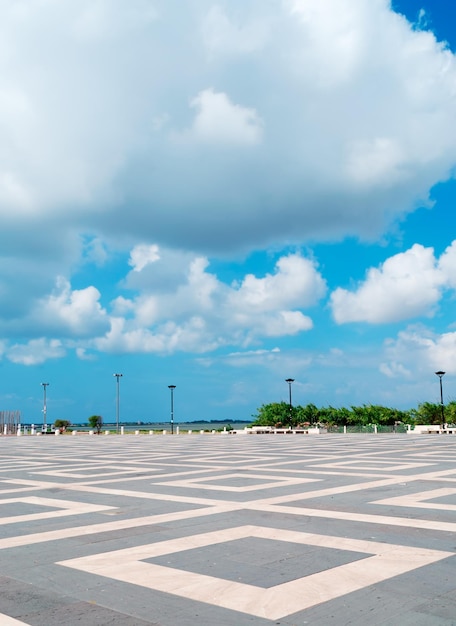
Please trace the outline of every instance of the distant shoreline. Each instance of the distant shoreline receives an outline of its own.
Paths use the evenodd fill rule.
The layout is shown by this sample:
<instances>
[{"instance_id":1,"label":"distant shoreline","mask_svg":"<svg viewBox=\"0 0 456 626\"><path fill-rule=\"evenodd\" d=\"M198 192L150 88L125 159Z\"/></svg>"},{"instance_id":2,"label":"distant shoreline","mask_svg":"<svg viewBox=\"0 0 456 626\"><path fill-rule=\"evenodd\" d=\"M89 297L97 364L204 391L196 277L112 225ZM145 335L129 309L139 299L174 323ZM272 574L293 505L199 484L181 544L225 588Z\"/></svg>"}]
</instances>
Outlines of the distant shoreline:
<instances>
[{"instance_id":1,"label":"distant shoreline","mask_svg":"<svg viewBox=\"0 0 456 626\"><path fill-rule=\"evenodd\" d=\"M229 426L234 428L238 427L242 428L249 424L254 420L238 420L234 421L226 420L212 420L210 421L199 421L183 422L173 421L174 428L178 427L185 430L210 430L223 428ZM128 422L121 421L118 426L126 429L141 430L154 430L171 429L171 421L151 422L140 422L136 421ZM87 422L82 423L72 423L69 427L70 430L79 429L89 429ZM102 428L103 430L116 429L116 422L104 422ZM41 428L41 423L34 423L35 428ZM32 424L24 424L21 426L30 428ZM47 425L52 428L52 422Z\"/></svg>"}]
</instances>

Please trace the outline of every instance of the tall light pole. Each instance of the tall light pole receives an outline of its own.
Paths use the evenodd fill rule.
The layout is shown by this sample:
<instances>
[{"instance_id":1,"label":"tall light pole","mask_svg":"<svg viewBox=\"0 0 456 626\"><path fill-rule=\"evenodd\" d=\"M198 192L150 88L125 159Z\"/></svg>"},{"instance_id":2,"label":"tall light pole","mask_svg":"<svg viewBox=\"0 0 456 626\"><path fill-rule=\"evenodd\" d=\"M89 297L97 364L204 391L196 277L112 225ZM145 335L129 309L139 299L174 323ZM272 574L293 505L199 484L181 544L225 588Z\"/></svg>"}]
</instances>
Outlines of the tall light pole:
<instances>
[{"instance_id":1,"label":"tall light pole","mask_svg":"<svg viewBox=\"0 0 456 626\"><path fill-rule=\"evenodd\" d=\"M119 434L119 420L120 400L120 378L124 375L120 373L116 373L112 375L117 378L116 379L116 433Z\"/></svg>"},{"instance_id":2,"label":"tall light pole","mask_svg":"<svg viewBox=\"0 0 456 626\"><path fill-rule=\"evenodd\" d=\"M442 379L446 372L442 371L438 371L434 373L439 377L440 387L440 395L441 417L441 426L443 430L444 428L445 423L444 414L443 391L442 383Z\"/></svg>"},{"instance_id":3,"label":"tall light pole","mask_svg":"<svg viewBox=\"0 0 456 626\"><path fill-rule=\"evenodd\" d=\"M171 434L173 434L174 430L174 399L173 401L174 389L177 387L174 385L168 385L169 390L170 388L171 396Z\"/></svg>"},{"instance_id":4,"label":"tall light pole","mask_svg":"<svg viewBox=\"0 0 456 626\"><path fill-rule=\"evenodd\" d=\"M289 416L290 426L292 426L292 395L291 386L295 379L289 378L284 381L288 383L289 389Z\"/></svg>"},{"instance_id":5,"label":"tall light pole","mask_svg":"<svg viewBox=\"0 0 456 626\"><path fill-rule=\"evenodd\" d=\"M43 387L43 431L47 433L47 406L46 391L46 387L50 384L48 383L40 383Z\"/></svg>"}]
</instances>

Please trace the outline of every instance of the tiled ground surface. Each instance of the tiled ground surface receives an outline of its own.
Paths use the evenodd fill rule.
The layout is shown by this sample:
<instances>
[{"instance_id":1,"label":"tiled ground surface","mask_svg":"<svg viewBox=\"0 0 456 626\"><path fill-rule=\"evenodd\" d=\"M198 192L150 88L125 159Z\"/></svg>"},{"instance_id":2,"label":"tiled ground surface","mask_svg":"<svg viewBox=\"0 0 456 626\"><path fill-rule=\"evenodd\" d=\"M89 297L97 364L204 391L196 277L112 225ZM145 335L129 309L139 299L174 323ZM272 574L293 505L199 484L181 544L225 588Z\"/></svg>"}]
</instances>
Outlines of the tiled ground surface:
<instances>
[{"instance_id":1,"label":"tiled ground surface","mask_svg":"<svg viewBox=\"0 0 456 626\"><path fill-rule=\"evenodd\" d=\"M0 437L0 626L24 624L31 626L104 626L214 626L311 625L456 626L456 436L364 435L272 435L80 436Z\"/></svg>"}]
</instances>

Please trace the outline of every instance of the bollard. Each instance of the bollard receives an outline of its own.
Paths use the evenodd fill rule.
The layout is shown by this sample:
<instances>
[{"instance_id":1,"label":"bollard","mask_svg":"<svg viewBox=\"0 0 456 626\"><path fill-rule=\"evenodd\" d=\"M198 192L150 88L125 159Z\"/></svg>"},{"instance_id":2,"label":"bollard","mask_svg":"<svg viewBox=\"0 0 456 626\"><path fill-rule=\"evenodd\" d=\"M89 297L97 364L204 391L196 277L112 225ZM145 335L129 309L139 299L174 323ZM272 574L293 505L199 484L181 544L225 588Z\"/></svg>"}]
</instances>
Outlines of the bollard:
<instances>
[{"instance_id":1,"label":"bollard","mask_svg":"<svg viewBox=\"0 0 456 626\"><path fill-rule=\"evenodd\" d=\"M167 430L165 428L163 431L163 435L166 435L167 434Z\"/></svg>"},{"instance_id":2,"label":"bollard","mask_svg":"<svg viewBox=\"0 0 456 626\"><path fill-rule=\"evenodd\" d=\"M72 431L72 436L76 436L77 434L77 430L73 430L75 431Z\"/></svg>"},{"instance_id":3,"label":"bollard","mask_svg":"<svg viewBox=\"0 0 456 626\"><path fill-rule=\"evenodd\" d=\"M105 432L105 435L109 435L110 433L109 429L108 431L107 429Z\"/></svg>"},{"instance_id":4,"label":"bollard","mask_svg":"<svg viewBox=\"0 0 456 626\"><path fill-rule=\"evenodd\" d=\"M124 435L124 426L121 426L121 435Z\"/></svg>"},{"instance_id":5,"label":"bollard","mask_svg":"<svg viewBox=\"0 0 456 626\"><path fill-rule=\"evenodd\" d=\"M153 435L154 433L154 431L153 430L149 430L149 435Z\"/></svg>"}]
</instances>

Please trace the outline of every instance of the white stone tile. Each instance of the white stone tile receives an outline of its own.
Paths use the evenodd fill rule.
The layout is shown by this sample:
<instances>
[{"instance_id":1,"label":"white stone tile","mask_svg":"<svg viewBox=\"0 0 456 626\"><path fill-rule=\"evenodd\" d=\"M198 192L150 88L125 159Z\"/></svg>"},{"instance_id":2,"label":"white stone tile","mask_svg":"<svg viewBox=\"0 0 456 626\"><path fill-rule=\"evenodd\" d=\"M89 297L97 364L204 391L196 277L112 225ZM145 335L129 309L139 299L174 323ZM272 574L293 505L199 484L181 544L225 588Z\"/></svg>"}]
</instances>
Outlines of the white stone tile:
<instances>
[{"instance_id":1,"label":"white stone tile","mask_svg":"<svg viewBox=\"0 0 456 626\"><path fill-rule=\"evenodd\" d=\"M60 565L159 591L272 620L280 619L320 603L328 601L453 555L448 552L367 541L253 526L244 526L196 535L97 555L62 561ZM265 589L255 586L144 562L153 557L249 537L266 539L366 553L366 558Z\"/></svg>"}]
</instances>

